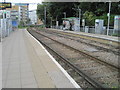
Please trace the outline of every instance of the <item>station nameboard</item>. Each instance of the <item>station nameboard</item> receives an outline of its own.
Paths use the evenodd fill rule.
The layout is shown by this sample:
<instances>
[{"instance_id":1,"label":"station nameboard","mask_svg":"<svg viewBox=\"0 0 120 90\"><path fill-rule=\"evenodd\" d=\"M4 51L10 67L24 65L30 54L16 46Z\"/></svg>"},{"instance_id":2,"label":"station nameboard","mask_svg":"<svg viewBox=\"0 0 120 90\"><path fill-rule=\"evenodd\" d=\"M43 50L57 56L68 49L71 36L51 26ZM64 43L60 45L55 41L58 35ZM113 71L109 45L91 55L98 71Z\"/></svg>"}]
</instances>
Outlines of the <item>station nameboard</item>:
<instances>
[{"instance_id":1,"label":"station nameboard","mask_svg":"<svg viewBox=\"0 0 120 90\"><path fill-rule=\"evenodd\" d=\"M7 2L0 2L0 10L2 10L7 8L11 8L12 7L11 3Z\"/></svg>"}]
</instances>

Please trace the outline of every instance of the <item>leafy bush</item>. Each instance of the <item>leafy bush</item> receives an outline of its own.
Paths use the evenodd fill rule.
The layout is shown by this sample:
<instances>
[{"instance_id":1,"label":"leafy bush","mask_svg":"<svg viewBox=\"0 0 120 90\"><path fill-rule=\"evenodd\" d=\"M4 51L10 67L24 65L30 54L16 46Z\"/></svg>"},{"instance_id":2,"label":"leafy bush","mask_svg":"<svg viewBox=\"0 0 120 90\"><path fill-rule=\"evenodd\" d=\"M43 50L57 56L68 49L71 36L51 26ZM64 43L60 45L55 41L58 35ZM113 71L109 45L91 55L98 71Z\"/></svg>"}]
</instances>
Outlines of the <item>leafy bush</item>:
<instances>
[{"instance_id":1,"label":"leafy bush","mask_svg":"<svg viewBox=\"0 0 120 90\"><path fill-rule=\"evenodd\" d=\"M116 33L116 34L111 35L114 36L120 37L120 33Z\"/></svg>"}]
</instances>

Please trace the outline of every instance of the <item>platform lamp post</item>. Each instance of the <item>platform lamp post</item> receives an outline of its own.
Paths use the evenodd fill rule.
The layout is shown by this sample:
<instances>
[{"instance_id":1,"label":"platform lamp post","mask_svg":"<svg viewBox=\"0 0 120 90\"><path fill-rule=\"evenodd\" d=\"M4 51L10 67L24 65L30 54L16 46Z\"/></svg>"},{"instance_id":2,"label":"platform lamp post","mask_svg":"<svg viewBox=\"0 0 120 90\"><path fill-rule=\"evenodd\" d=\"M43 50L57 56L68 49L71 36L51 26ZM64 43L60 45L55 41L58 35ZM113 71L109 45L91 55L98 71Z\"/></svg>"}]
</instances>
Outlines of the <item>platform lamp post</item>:
<instances>
[{"instance_id":1,"label":"platform lamp post","mask_svg":"<svg viewBox=\"0 0 120 90\"><path fill-rule=\"evenodd\" d=\"M111 5L111 1L109 1L109 12L107 16L108 16L108 20L107 31L107 36L109 34L109 30L110 18L110 13Z\"/></svg>"}]
</instances>

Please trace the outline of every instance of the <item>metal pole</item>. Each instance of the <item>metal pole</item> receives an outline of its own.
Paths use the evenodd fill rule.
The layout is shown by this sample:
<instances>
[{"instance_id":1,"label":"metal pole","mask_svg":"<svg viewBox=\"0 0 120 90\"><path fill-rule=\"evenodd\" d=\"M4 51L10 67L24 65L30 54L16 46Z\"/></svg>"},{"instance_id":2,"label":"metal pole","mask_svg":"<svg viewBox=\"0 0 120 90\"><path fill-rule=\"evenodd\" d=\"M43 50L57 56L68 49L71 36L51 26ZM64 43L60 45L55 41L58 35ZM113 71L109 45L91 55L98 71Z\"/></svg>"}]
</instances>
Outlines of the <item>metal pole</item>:
<instances>
[{"instance_id":1,"label":"metal pole","mask_svg":"<svg viewBox=\"0 0 120 90\"><path fill-rule=\"evenodd\" d=\"M52 16L51 18L51 29L52 27Z\"/></svg>"},{"instance_id":2,"label":"metal pole","mask_svg":"<svg viewBox=\"0 0 120 90\"><path fill-rule=\"evenodd\" d=\"M110 13L111 5L111 1L109 1L109 8L108 19L107 31L107 36L109 33L109 29L110 17Z\"/></svg>"},{"instance_id":3,"label":"metal pole","mask_svg":"<svg viewBox=\"0 0 120 90\"><path fill-rule=\"evenodd\" d=\"M79 26L80 28L80 23L81 13L81 9L77 9L79 10Z\"/></svg>"},{"instance_id":4,"label":"metal pole","mask_svg":"<svg viewBox=\"0 0 120 90\"><path fill-rule=\"evenodd\" d=\"M4 28L3 26L4 30L3 28L4 32L3 31L4 36L3 37L7 36L7 32L6 19L6 10L4 10L3 14L4 12L3 17L3 22Z\"/></svg>"},{"instance_id":5,"label":"metal pole","mask_svg":"<svg viewBox=\"0 0 120 90\"><path fill-rule=\"evenodd\" d=\"M45 21L44 19L45 28L46 26L46 7L44 7L44 15L45 15L44 17Z\"/></svg>"},{"instance_id":6,"label":"metal pole","mask_svg":"<svg viewBox=\"0 0 120 90\"><path fill-rule=\"evenodd\" d=\"M57 15L56 17L56 30L57 28Z\"/></svg>"},{"instance_id":7,"label":"metal pole","mask_svg":"<svg viewBox=\"0 0 120 90\"><path fill-rule=\"evenodd\" d=\"M65 19L66 17L66 11L65 13Z\"/></svg>"},{"instance_id":8,"label":"metal pole","mask_svg":"<svg viewBox=\"0 0 120 90\"><path fill-rule=\"evenodd\" d=\"M6 34L6 30L5 30L6 28L5 28L6 26L5 26L5 11L3 9L2 38L4 36L3 34ZM3 30L5 31L3 32ZM4 32L5 32L5 33Z\"/></svg>"},{"instance_id":9,"label":"metal pole","mask_svg":"<svg viewBox=\"0 0 120 90\"><path fill-rule=\"evenodd\" d=\"M2 30L3 28L2 24L3 25L2 21L0 21L1 25L1 41L2 43L2 32L3 34ZM2 11L2 15L3 17L3 13Z\"/></svg>"}]
</instances>

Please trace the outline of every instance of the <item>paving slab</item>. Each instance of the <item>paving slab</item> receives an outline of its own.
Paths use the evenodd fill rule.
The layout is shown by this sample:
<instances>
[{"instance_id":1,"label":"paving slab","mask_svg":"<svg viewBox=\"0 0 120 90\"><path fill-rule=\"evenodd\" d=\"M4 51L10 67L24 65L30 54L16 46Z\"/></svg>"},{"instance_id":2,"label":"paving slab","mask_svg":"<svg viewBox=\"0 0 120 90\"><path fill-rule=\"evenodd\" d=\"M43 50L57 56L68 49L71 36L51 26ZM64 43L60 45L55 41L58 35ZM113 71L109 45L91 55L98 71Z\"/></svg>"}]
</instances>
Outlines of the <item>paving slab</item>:
<instances>
[{"instance_id":1,"label":"paving slab","mask_svg":"<svg viewBox=\"0 0 120 90\"><path fill-rule=\"evenodd\" d=\"M68 74L69 78L61 70L53 61L50 56L43 46L38 43L27 31L26 29L20 29L22 30L17 30L12 33L11 34L11 35L3 40L2 49L3 49L2 54L2 72L4 76L2 78L3 85L1 86L4 88L75 88L80 86L74 86L78 84L72 79L74 81L71 81L70 77Z\"/></svg>"},{"instance_id":2,"label":"paving slab","mask_svg":"<svg viewBox=\"0 0 120 90\"><path fill-rule=\"evenodd\" d=\"M26 48L25 45L22 31L21 30L17 30L13 32L12 32L10 36L3 39L2 46L2 71L3 75L2 80L3 83L2 88L21 88L25 87L30 88L28 87L29 85L32 89L32 85L30 84L33 84L33 88L36 87L38 87L37 82L35 79L34 75L33 75L31 64L27 55L25 48ZM28 81L24 81L30 76L31 75L30 79ZM27 71L31 71L32 73L29 73L28 75Z\"/></svg>"},{"instance_id":3,"label":"paving slab","mask_svg":"<svg viewBox=\"0 0 120 90\"><path fill-rule=\"evenodd\" d=\"M44 75L40 73L41 71L35 73L38 73L38 77L39 75L43 75L43 76L48 75L46 76L50 78L49 79L53 82L54 86L54 87L59 88L72 88L79 87L79 88L81 87L77 86L78 84L75 86L76 81L75 83L74 79L72 83L71 81L73 80L70 81L70 77L69 79L65 74L65 72L63 73L58 64L58 67L57 65L52 58L53 58L41 44L30 36L26 30L25 33L27 35L23 35L27 37L25 38L29 38L27 40L31 42L27 43L28 47L29 48L35 47L33 48L35 49L27 49L30 50L34 50L32 51L27 51L30 52L31 59L33 63L32 62L33 66L34 70L37 71L38 71L38 68L34 68L34 67L38 67L42 66L41 67L42 72L45 72L43 73L46 75ZM36 59L36 62L33 58L32 60L33 56L34 55L38 55L36 56L40 59L37 61ZM40 78L36 79L38 80L42 79ZM30 43L32 46L33 47L30 47ZM35 53L31 53L32 52L37 52ZM74 85L73 83L74 81Z\"/></svg>"}]
</instances>

